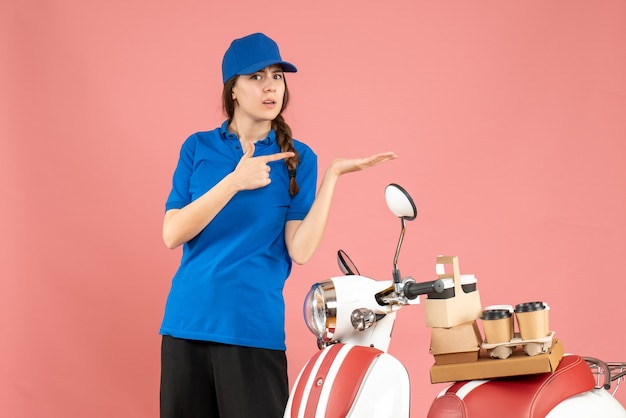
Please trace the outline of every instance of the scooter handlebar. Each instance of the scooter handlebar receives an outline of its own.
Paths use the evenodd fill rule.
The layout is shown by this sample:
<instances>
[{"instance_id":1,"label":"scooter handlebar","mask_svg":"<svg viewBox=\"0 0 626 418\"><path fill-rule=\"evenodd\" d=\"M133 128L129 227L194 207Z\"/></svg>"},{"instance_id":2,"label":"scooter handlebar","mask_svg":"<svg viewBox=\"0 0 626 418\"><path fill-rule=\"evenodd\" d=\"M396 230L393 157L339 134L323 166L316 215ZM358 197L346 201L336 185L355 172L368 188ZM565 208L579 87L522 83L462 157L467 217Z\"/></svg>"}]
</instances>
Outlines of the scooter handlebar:
<instances>
[{"instance_id":1,"label":"scooter handlebar","mask_svg":"<svg viewBox=\"0 0 626 418\"><path fill-rule=\"evenodd\" d=\"M405 297L410 300L416 299L419 295L433 293L441 293L445 288L444 282L440 279L437 280L425 282L418 283L413 281L409 281L405 283L403 290Z\"/></svg>"}]
</instances>

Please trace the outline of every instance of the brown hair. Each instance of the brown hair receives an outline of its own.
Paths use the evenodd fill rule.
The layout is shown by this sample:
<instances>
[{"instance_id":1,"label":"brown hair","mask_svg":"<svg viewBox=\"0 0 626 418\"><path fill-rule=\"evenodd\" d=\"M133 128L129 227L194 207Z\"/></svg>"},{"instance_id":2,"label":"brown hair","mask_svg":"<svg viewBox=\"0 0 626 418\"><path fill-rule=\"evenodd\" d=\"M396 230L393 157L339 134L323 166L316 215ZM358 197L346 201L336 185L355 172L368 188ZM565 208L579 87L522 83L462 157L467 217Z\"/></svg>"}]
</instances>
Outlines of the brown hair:
<instances>
[{"instance_id":1,"label":"brown hair","mask_svg":"<svg viewBox=\"0 0 626 418\"><path fill-rule=\"evenodd\" d=\"M289 190L292 197L300 191L295 178L297 165L299 161L299 157L298 153L294 147L293 142L292 132L290 127L283 118L282 113L286 108L289 102L289 92L285 79L285 91L281 110L278 116L272 121L271 126L275 132L277 142L282 152L294 152L296 155L285 160L290 179L290 186ZM235 103L232 97L232 90L239 76L235 76L225 82L222 97L222 104L223 110L230 122L234 116Z\"/></svg>"}]
</instances>

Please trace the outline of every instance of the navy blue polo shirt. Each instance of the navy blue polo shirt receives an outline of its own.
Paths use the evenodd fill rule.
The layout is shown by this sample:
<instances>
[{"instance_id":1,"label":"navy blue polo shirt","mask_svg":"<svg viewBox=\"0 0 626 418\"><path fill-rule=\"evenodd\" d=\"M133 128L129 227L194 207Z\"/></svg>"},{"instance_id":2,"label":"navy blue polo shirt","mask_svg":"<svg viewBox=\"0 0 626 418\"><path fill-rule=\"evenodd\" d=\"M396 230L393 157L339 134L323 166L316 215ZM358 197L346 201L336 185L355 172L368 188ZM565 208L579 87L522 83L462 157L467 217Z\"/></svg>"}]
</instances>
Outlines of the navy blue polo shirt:
<instances>
[{"instance_id":1,"label":"navy blue polo shirt","mask_svg":"<svg viewBox=\"0 0 626 418\"><path fill-rule=\"evenodd\" d=\"M317 177L317 156L308 146L294 139L294 146L299 155L296 179L301 191L292 198L289 193L288 170L283 160L270 162L271 183L266 187L238 192L207 226L196 237L184 244L181 263L173 278L160 333L179 338L202 340L267 349L285 350L283 286L293 266L284 239L285 222L289 220L302 220L308 212L315 197ZM221 127L211 131L194 133L183 143L178 163L173 176L172 189L166 203L165 209L179 209L201 196L233 170L243 155L237 135L227 132L225 121ZM254 156L267 155L281 152L275 138L275 134L272 130L267 138L256 142Z\"/></svg>"}]
</instances>

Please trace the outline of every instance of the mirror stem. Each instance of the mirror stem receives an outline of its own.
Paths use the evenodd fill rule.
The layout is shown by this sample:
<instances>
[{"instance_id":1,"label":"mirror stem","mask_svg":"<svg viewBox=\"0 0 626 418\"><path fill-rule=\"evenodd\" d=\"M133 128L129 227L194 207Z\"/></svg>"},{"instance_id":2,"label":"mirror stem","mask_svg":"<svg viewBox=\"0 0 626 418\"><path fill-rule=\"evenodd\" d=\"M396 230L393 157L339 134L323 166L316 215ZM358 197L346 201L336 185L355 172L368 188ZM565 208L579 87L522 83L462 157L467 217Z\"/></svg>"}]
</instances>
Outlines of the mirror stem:
<instances>
[{"instance_id":1,"label":"mirror stem","mask_svg":"<svg viewBox=\"0 0 626 418\"><path fill-rule=\"evenodd\" d=\"M397 267L398 259L400 250L403 240L405 232L405 222L404 218L400 218L401 222L401 231L396 250L393 262L393 280L395 285L401 283L401 277L399 269Z\"/></svg>"}]
</instances>

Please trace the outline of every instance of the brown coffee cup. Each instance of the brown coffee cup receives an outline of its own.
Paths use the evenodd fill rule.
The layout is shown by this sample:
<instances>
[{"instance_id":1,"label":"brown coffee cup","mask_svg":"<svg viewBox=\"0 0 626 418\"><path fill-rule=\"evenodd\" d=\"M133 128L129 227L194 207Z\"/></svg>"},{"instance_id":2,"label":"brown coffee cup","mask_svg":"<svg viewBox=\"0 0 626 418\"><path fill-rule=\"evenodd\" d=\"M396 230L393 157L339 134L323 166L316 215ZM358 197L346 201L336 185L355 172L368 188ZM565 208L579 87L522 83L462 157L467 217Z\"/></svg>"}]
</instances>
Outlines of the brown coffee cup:
<instances>
[{"instance_id":1,"label":"brown coffee cup","mask_svg":"<svg viewBox=\"0 0 626 418\"><path fill-rule=\"evenodd\" d=\"M507 309L501 309L487 309L482 312L481 318L486 342L490 344L507 343L513 338L513 317L511 311Z\"/></svg>"},{"instance_id":2,"label":"brown coffee cup","mask_svg":"<svg viewBox=\"0 0 626 418\"><path fill-rule=\"evenodd\" d=\"M515 310L521 340L532 340L544 338L549 335L549 308L545 302L529 302L516 305Z\"/></svg>"}]
</instances>

